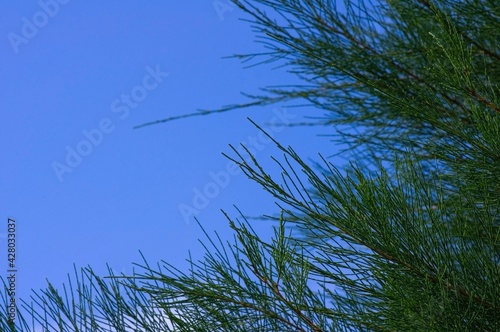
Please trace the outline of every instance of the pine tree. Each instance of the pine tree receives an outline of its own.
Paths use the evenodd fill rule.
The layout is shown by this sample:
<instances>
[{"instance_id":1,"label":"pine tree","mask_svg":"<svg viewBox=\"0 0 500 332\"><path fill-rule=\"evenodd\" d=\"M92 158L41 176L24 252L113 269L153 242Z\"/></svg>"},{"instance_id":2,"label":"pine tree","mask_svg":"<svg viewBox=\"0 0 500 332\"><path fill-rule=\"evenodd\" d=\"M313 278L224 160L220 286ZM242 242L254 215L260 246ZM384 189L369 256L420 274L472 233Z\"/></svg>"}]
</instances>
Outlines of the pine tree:
<instances>
[{"instance_id":1,"label":"pine tree","mask_svg":"<svg viewBox=\"0 0 500 332\"><path fill-rule=\"evenodd\" d=\"M89 268L74 272L76 280L61 292L51 286L33 296L32 302L25 302L25 311L51 331L123 331L127 329L143 331L500 331L500 69L500 6L494 0L428 0L346 1L343 5L330 0L266 0L232 1L249 16L269 53L239 56L243 61L279 62L304 81L302 85L269 88L247 104L230 106L217 111L295 100L313 105L325 115L307 124L332 128L332 142L347 143L350 148L342 154L354 161L346 169L337 169L327 158L319 157L317 165L306 162L291 148L274 141L282 156L276 158L282 174L269 175L256 158L246 161L236 148L228 157L238 163L247 176L273 195L280 206L273 241L263 241L242 214L238 219L226 215L236 237L233 244L209 236L204 259L191 262L191 271L183 272L165 262L152 267L144 259L133 276L99 277ZM30 319L20 317L17 327L19 331L30 331ZM5 311L0 328L10 331Z\"/></svg>"}]
</instances>

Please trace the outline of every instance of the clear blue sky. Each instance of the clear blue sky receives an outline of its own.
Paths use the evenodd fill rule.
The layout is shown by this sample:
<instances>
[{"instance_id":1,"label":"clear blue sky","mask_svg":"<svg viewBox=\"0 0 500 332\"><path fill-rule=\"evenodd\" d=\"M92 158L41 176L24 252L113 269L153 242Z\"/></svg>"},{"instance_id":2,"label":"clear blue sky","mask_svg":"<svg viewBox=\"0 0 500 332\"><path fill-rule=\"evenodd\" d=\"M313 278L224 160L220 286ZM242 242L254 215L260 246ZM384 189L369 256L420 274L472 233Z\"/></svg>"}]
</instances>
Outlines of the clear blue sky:
<instances>
[{"instance_id":1,"label":"clear blue sky","mask_svg":"<svg viewBox=\"0 0 500 332\"><path fill-rule=\"evenodd\" d=\"M5 276L7 267L6 238L8 216L18 222L18 288L22 297L29 296L29 290L45 287L47 278L59 286L76 263L78 267L90 265L104 274L106 262L117 272L131 273L131 261L140 261L139 250L152 262L162 259L185 268L189 249L196 258L202 254L198 240L204 236L192 218L184 217L179 207L198 207L197 216L209 233L216 229L225 239L231 237L227 222L220 212L221 208L236 216L233 203L250 215L277 212L272 199L241 173L223 177L221 170L227 173L228 162L220 153L229 151L228 144L246 143L255 146L259 160L270 166L267 156L278 152L271 145L260 140L257 130L245 118L250 117L263 126L270 122L299 121L305 115L322 115L321 111L310 109L288 109L289 117L275 117L280 108L271 106L187 119L135 130L134 126L150 121L246 101L240 92L254 92L266 85L294 83L296 78L279 69L264 65L246 70L238 60L221 58L237 53L252 53L261 50L248 23L238 20L245 16L239 10L228 7L228 1L112 1L43 0L38 1L4 2L0 3L0 77L1 143L2 159L0 166L0 275ZM274 136L285 145L291 145L306 156L314 156L318 153L332 154L332 144L315 134L329 133L327 129L281 128ZM204 200L196 196L205 191L212 197ZM268 232L269 226L256 227Z\"/></svg>"}]
</instances>

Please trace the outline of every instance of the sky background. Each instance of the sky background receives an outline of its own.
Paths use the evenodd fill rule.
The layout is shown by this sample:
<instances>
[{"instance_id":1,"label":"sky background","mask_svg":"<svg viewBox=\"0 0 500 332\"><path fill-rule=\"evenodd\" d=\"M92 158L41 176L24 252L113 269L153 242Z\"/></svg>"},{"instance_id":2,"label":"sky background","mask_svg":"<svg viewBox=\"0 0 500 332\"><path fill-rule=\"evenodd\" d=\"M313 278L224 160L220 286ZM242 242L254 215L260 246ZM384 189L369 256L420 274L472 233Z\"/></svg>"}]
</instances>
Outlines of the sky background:
<instances>
[{"instance_id":1,"label":"sky background","mask_svg":"<svg viewBox=\"0 0 500 332\"><path fill-rule=\"evenodd\" d=\"M246 214L278 213L271 197L242 174L230 175L215 189L213 175L226 170L228 162L220 153L230 153L229 144L251 143L253 137L258 137L258 130L248 121L247 116L271 131L283 145L292 145L303 157L315 157L319 151L328 157L336 148L319 134L330 133L326 128L268 128L270 122L302 121L305 115L320 116L323 112L309 108L290 108L281 120L276 114L284 114L278 105L238 110L228 113L197 117L136 129L132 127L151 121L247 101L241 92L255 93L263 86L297 83L296 78L284 70L265 65L246 69L237 59L222 59L233 54L256 53L262 50L248 22L239 19L247 17L227 1L111 1L99 2L41 0L0 3L0 109L2 113L0 128L2 159L0 166L0 275L5 277L7 268L7 218L14 218L17 223L17 279L19 296L25 298L30 295L30 289L44 288L48 278L56 287L66 280L73 267L91 266L99 273L105 274L108 263L116 273L132 273L131 262L140 260L139 249L151 263L162 259L186 270L189 250L196 259L204 254L198 241L204 235L193 218L187 218L179 211L182 205L192 207L197 191L208 190L211 196L196 215L208 233L218 232L223 239L232 239L232 234L220 208L237 217L233 203ZM270 155L280 155L271 143L256 142L257 158L271 169ZM270 234L270 223L256 222L255 229ZM78 149L84 153L80 160L67 156ZM67 157L75 167L68 166Z\"/></svg>"}]
</instances>

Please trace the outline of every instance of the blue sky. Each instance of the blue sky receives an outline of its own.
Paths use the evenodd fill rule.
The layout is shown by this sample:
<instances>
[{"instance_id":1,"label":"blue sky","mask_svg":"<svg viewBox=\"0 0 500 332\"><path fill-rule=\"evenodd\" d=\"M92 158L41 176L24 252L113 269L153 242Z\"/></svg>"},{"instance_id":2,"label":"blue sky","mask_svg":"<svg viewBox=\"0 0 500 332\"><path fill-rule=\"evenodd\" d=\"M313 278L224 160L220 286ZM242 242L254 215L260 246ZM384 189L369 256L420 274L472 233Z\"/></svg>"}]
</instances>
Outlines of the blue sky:
<instances>
[{"instance_id":1,"label":"blue sky","mask_svg":"<svg viewBox=\"0 0 500 332\"><path fill-rule=\"evenodd\" d=\"M278 152L246 118L249 117L269 130L283 144L292 146L306 157L332 153L333 145L316 134L329 133L326 129L269 127L269 123L284 124L302 119L304 115L322 115L321 111L297 108L285 109L278 106L268 106L188 119L136 129L136 125L164 118L246 101L240 92L257 92L259 87L296 82L296 77L267 65L246 69L238 60L221 58L238 53L252 53L261 50L248 23L240 20L245 15L225 1L126 1L86 2L74 0L42 0L38 1L4 2L0 3L0 72L1 148L3 157L0 166L0 236L2 261L0 275L6 276L6 245L7 218L14 218L18 224L17 259L19 296L27 297L30 289L46 287L46 277L57 286L62 283L75 264L79 267L89 265L104 274L106 262L117 272L131 273L131 261L140 261L140 249L151 263L163 259L185 269L189 249L195 258L203 255L198 240L204 235L187 211L193 211L209 233L215 230L224 238L231 239L227 220L220 214L222 208L235 217L234 203L244 212L253 215L277 212L272 199L256 185L234 170L221 153L230 151L228 145L244 143L252 147L263 164L272 168L268 156ZM255 229L269 232L269 224L258 224Z\"/></svg>"}]
</instances>

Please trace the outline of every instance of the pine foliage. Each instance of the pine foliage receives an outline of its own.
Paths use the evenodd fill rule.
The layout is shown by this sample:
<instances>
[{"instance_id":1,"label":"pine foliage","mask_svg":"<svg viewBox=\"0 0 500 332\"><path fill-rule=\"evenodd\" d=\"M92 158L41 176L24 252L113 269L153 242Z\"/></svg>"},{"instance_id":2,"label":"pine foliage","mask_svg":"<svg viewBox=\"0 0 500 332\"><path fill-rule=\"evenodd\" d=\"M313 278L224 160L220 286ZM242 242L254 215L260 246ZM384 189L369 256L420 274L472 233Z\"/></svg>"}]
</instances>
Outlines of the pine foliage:
<instances>
[{"instance_id":1,"label":"pine foliage","mask_svg":"<svg viewBox=\"0 0 500 332\"><path fill-rule=\"evenodd\" d=\"M233 0L247 15L268 53L236 56L253 64L275 61L303 80L301 85L267 88L247 104L229 106L217 111L296 100L323 111L323 116L313 118L306 124L331 128L333 142L347 143L350 149L340 152L354 161L346 169L338 169L326 157L318 156L318 164L304 161L292 148L273 141L281 155L274 158L281 171L278 175L269 174L255 157L248 162L235 147L227 157L237 162L246 175L273 196L280 208L272 241L265 241L254 231L242 212L238 219L226 215L235 236L230 244L207 234L205 258L191 262L190 271L180 271L166 261L152 267L144 260L132 276L98 277L89 267L76 272L62 292L50 286L26 301L16 326L7 324L7 311L0 312L1 331L32 331L36 322L49 331L464 331L500 331L500 5L494 0L427 0L347 1L341 4L330 0Z\"/></svg>"}]
</instances>

